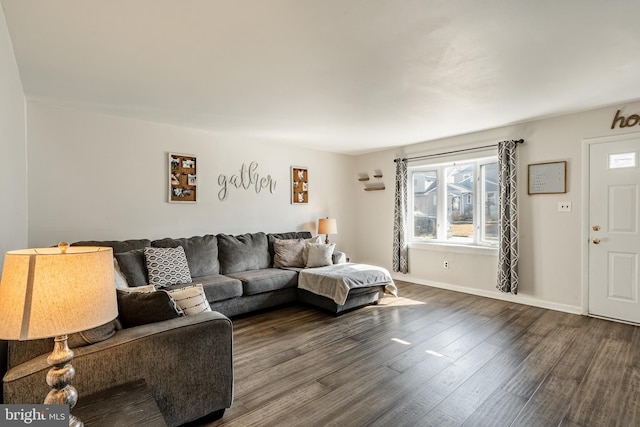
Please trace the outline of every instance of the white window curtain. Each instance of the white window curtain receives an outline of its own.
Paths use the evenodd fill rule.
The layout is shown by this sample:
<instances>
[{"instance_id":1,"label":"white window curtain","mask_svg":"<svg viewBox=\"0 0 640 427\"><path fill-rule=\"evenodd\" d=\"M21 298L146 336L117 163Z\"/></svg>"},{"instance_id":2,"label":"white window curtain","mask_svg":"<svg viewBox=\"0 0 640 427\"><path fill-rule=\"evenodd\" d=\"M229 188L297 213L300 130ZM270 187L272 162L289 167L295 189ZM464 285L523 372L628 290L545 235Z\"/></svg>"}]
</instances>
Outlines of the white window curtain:
<instances>
[{"instance_id":1,"label":"white window curtain","mask_svg":"<svg viewBox=\"0 0 640 427\"><path fill-rule=\"evenodd\" d=\"M393 250L393 263L392 268L394 272L408 273L408 263L407 220L408 201L407 186L407 159L397 158L396 163L395 196Z\"/></svg>"},{"instance_id":2,"label":"white window curtain","mask_svg":"<svg viewBox=\"0 0 640 427\"><path fill-rule=\"evenodd\" d=\"M520 141L502 141L498 145L498 161L499 173L498 180L500 197L499 250L497 289L506 293L517 294L518 288L518 213L517 180L517 170L516 147Z\"/></svg>"}]
</instances>

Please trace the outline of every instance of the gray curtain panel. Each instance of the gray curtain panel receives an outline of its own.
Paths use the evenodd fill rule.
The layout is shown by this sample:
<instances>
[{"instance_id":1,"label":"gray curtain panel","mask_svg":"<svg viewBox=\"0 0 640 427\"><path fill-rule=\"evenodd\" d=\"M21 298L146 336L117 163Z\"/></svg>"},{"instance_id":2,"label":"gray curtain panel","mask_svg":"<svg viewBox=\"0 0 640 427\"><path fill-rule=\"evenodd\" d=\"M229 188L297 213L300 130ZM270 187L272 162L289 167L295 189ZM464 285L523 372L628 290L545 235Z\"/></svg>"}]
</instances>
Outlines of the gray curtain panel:
<instances>
[{"instance_id":1,"label":"gray curtain panel","mask_svg":"<svg viewBox=\"0 0 640 427\"><path fill-rule=\"evenodd\" d=\"M499 256L497 289L506 293L517 294L518 286L518 214L517 181L517 166L516 151L517 141L503 141L498 144L498 159L499 175L498 179L500 198Z\"/></svg>"},{"instance_id":2,"label":"gray curtain panel","mask_svg":"<svg viewBox=\"0 0 640 427\"><path fill-rule=\"evenodd\" d=\"M407 191L407 160L398 158L396 162L395 199L393 249L393 263L392 267L394 272L408 273L408 255L407 232L408 196Z\"/></svg>"}]
</instances>

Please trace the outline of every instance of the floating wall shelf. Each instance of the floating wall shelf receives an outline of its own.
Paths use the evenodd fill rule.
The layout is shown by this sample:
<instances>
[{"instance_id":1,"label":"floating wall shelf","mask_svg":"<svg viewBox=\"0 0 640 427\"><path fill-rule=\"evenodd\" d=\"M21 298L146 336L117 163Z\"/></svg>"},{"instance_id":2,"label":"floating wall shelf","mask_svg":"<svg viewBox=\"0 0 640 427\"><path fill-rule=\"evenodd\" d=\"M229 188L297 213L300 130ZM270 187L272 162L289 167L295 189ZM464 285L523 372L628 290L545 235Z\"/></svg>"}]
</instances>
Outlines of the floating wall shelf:
<instances>
[{"instance_id":1,"label":"floating wall shelf","mask_svg":"<svg viewBox=\"0 0 640 427\"><path fill-rule=\"evenodd\" d=\"M358 181L364 182L364 191L376 191L385 190L385 185L383 181L379 181L367 182L371 180L368 172L363 172L358 174ZM372 175L375 180L379 180L384 176L381 170L376 169Z\"/></svg>"}]
</instances>

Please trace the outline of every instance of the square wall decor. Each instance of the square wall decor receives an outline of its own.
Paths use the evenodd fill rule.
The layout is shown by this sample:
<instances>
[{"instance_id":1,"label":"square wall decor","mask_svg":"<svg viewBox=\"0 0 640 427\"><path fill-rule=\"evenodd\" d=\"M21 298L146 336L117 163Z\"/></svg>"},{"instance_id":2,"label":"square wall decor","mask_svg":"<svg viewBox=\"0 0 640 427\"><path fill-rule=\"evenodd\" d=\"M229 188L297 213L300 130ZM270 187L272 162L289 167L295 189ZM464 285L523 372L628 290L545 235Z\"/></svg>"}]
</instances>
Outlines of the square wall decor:
<instances>
[{"instance_id":1,"label":"square wall decor","mask_svg":"<svg viewBox=\"0 0 640 427\"><path fill-rule=\"evenodd\" d=\"M559 161L557 162L551 162L532 164L528 164L528 195L541 194L566 193L566 179L567 161Z\"/></svg>"},{"instance_id":2,"label":"square wall decor","mask_svg":"<svg viewBox=\"0 0 640 427\"><path fill-rule=\"evenodd\" d=\"M196 203L197 199L197 163L196 156L184 154L169 153L168 157L169 171L168 169L169 186L168 203Z\"/></svg>"},{"instance_id":3,"label":"square wall decor","mask_svg":"<svg viewBox=\"0 0 640 427\"><path fill-rule=\"evenodd\" d=\"M309 200L308 187L309 183L308 178L308 169L305 167L301 167L291 166L292 197L291 202L293 204L307 204Z\"/></svg>"}]
</instances>

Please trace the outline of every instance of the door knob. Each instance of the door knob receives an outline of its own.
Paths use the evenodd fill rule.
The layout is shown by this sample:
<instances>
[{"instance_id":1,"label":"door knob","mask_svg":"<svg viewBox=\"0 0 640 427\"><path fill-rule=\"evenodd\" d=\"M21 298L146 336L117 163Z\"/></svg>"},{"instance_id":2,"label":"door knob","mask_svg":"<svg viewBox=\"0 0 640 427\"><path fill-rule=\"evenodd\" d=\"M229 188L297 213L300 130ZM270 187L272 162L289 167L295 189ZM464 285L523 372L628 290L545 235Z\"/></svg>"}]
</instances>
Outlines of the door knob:
<instances>
[{"instance_id":1,"label":"door knob","mask_svg":"<svg viewBox=\"0 0 640 427\"><path fill-rule=\"evenodd\" d=\"M593 237L592 242L597 245L598 244L600 244L600 239L598 238L594 238Z\"/></svg>"},{"instance_id":2,"label":"door knob","mask_svg":"<svg viewBox=\"0 0 640 427\"><path fill-rule=\"evenodd\" d=\"M595 225L592 227L593 231L598 231L600 230L600 226L599 225Z\"/></svg>"}]
</instances>

